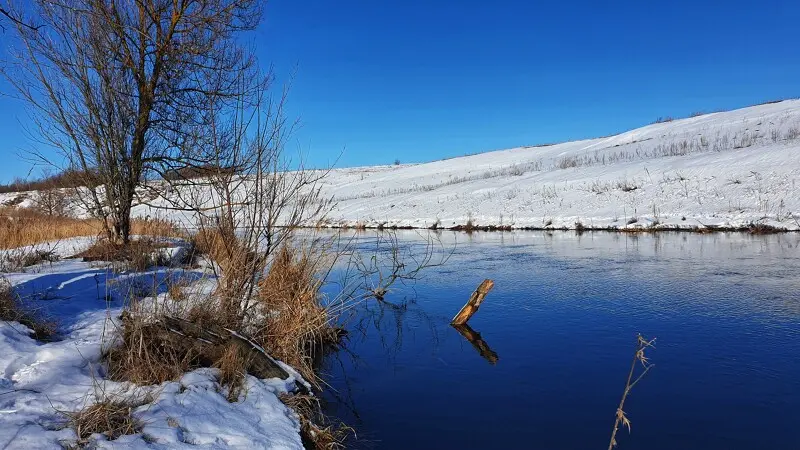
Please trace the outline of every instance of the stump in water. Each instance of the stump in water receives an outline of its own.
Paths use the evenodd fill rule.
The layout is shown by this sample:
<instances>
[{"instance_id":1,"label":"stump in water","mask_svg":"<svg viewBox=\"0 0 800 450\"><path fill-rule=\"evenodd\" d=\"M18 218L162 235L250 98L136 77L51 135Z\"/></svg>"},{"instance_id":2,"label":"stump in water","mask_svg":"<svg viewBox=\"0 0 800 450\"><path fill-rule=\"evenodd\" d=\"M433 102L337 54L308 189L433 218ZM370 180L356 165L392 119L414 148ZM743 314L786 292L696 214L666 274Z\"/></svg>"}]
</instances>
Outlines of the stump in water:
<instances>
[{"instance_id":1,"label":"stump in water","mask_svg":"<svg viewBox=\"0 0 800 450\"><path fill-rule=\"evenodd\" d=\"M484 358L492 365L496 364L499 359L499 357L482 338L481 335L466 324L451 324L479 353Z\"/></svg>"},{"instance_id":2,"label":"stump in water","mask_svg":"<svg viewBox=\"0 0 800 450\"><path fill-rule=\"evenodd\" d=\"M489 279L485 279L472 294L467 302L453 319L450 325L462 325L467 323L467 322L478 310L488 292L493 288L494 284L493 280Z\"/></svg>"}]
</instances>

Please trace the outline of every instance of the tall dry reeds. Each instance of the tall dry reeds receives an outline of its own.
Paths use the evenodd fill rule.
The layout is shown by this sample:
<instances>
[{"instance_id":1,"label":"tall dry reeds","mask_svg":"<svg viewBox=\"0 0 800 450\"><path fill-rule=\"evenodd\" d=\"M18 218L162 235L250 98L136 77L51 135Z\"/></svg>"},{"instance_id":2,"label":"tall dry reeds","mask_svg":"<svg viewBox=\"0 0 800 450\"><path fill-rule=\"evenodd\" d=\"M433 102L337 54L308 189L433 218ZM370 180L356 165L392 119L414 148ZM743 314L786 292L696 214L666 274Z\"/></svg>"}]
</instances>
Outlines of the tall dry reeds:
<instances>
[{"instance_id":1,"label":"tall dry reeds","mask_svg":"<svg viewBox=\"0 0 800 450\"><path fill-rule=\"evenodd\" d=\"M315 381L314 360L319 357L325 345L334 344L338 339L337 331L332 327L332 317L327 308L322 305L320 272L323 255L316 254L310 249L301 250L285 245L278 251L266 274L258 283L258 298L262 311L266 312L256 323L254 339L272 355L297 369L309 381Z\"/></svg>"},{"instance_id":2,"label":"tall dry reeds","mask_svg":"<svg viewBox=\"0 0 800 450\"><path fill-rule=\"evenodd\" d=\"M9 249L69 238L87 236L99 236L103 230L102 222L97 219L79 219L70 217L49 215L32 209L0 207L0 249ZM180 237L185 235L168 221L156 219L134 219L132 225L133 234L138 235L166 237Z\"/></svg>"}]
</instances>

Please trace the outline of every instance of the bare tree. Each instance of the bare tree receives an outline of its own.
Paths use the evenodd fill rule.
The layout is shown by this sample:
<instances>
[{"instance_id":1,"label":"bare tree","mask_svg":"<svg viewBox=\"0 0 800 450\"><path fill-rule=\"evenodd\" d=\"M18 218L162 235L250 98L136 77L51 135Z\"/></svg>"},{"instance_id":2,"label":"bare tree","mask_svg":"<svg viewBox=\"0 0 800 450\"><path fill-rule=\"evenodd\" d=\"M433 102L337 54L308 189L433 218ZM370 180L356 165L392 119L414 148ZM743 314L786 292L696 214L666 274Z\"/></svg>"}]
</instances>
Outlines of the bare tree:
<instances>
[{"instance_id":1,"label":"bare tree","mask_svg":"<svg viewBox=\"0 0 800 450\"><path fill-rule=\"evenodd\" d=\"M38 30L41 26L34 26L20 18L15 14L10 11L7 8L4 3L0 3L0 15L5 16L6 19L10 21L17 26L22 26L28 28L32 30ZM5 28L1 22L0 25L0 30L5 31Z\"/></svg>"},{"instance_id":2,"label":"bare tree","mask_svg":"<svg viewBox=\"0 0 800 450\"><path fill-rule=\"evenodd\" d=\"M242 74L253 69L255 60L236 40L236 32L254 29L261 17L261 0L36 0L31 3L38 30L16 22L17 63L3 69L4 75L31 107L39 139L63 153L66 167L95 177L93 186L81 190L81 200L92 213L104 221L109 238L122 243L129 242L131 209L137 197L136 187L165 165L191 158L194 130L209 126L206 106L226 107L242 88ZM22 17L11 10L13 17Z\"/></svg>"},{"instance_id":3,"label":"bare tree","mask_svg":"<svg viewBox=\"0 0 800 450\"><path fill-rule=\"evenodd\" d=\"M228 321L242 321L251 309L257 282L273 259L277 249L290 241L298 227L321 219L329 211L330 201L321 195L321 182L328 170L307 170L301 161L293 160L285 147L297 124L287 119L285 109L288 88L271 92L272 74L266 74L256 81L257 90L249 90L253 80L239 79L240 86L234 108L223 108L215 103L228 99L210 98L203 111L206 127L199 128L187 140L195 149L190 158L177 162L179 167L200 169L203 176L185 176L194 170L174 170L164 174L169 180L168 188L155 188L152 193L159 195L160 204L151 206L183 211L197 221L199 233L217 266L222 270L218 291L225 312L231 315Z\"/></svg>"}]
</instances>

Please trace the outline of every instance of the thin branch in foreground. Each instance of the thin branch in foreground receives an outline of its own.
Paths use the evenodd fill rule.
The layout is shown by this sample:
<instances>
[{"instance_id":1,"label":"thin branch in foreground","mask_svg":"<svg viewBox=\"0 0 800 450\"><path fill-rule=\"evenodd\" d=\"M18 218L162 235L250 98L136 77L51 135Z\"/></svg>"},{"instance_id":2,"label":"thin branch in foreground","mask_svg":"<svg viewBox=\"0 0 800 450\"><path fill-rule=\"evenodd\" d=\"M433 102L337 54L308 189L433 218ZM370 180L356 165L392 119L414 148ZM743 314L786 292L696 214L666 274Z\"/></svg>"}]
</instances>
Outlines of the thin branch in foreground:
<instances>
[{"instance_id":1,"label":"thin branch in foreground","mask_svg":"<svg viewBox=\"0 0 800 450\"><path fill-rule=\"evenodd\" d=\"M34 26L23 21L14 16L13 14L1 6L0 7L0 14L1 14L10 20L15 24L29 29L34 31L38 31L42 26ZM0 26L4 31L6 29L0 25Z\"/></svg>"},{"instance_id":2,"label":"thin branch in foreground","mask_svg":"<svg viewBox=\"0 0 800 450\"><path fill-rule=\"evenodd\" d=\"M646 340L641 334L637 334L637 347L632 360L631 366L621 400L616 412L616 417L608 449L611 450L617 446L616 435L621 425L628 428L629 434L631 430L631 423L623 409L627 397L633 388L654 365L649 360L644 353L646 348L654 348L655 338L651 340ZM634 378L637 366L639 362L642 368L639 374Z\"/></svg>"}]
</instances>

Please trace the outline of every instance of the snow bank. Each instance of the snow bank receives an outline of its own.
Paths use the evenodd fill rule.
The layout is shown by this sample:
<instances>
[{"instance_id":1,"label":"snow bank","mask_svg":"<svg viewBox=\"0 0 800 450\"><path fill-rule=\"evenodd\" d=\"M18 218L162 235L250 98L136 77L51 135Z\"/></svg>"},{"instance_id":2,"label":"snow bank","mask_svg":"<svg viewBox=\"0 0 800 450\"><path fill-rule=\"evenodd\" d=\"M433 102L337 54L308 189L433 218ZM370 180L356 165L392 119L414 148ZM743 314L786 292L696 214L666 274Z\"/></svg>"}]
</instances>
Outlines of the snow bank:
<instances>
[{"instance_id":1,"label":"snow bank","mask_svg":"<svg viewBox=\"0 0 800 450\"><path fill-rule=\"evenodd\" d=\"M134 410L133 415L145 424L142 433L106 442L102 436L94 436L97 448L246 448L302 449L298 420L293 412L280 402L277 395L294 389L295 378L262 380L247 377L245 392L236 403L228 403L224 389L216 382L217 369L201 369L188 373L179 381L143 388L104 380L101 353L113 339L126 290L135 282L161 286L164 277L177 275L192 280L200 279L200 274L194 271L158 270L152 272L117 275L84 262L65 260L23 273L5 274L20 295L46 315L57 320L64 339L43 344L30 338L25 327L15 322L0 322L0 408L0 449L58 449L63 444L75 443L76 436L72 430L64 427L64 416L59 413L79 410L103 394L126 394L147 392L155 396L155 400Z\"/></svg>"}]
</instances>

